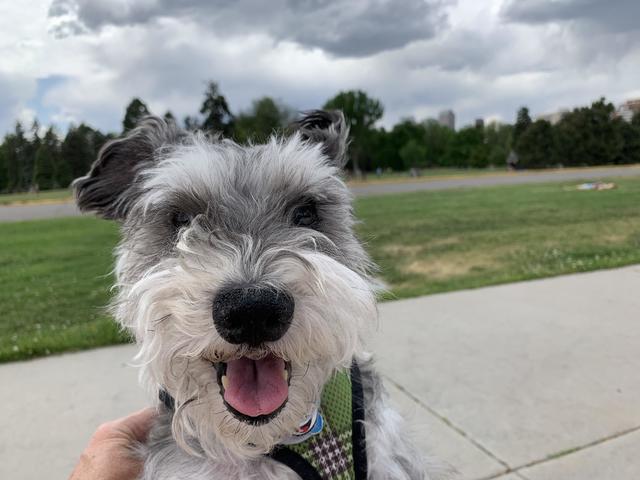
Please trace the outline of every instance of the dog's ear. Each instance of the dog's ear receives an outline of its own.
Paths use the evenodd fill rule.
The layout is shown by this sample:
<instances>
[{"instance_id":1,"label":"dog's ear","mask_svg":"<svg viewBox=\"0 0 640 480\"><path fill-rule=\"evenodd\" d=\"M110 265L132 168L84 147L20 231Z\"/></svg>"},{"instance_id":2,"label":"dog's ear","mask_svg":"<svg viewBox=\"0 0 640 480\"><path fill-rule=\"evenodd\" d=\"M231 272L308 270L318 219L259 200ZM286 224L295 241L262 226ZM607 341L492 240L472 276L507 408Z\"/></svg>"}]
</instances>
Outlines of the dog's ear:
<instances>
[{"instance_id":1,"label":"dog's ear","mask_svg":"<svg viewBox=\"0 0 640 480\"><path fill-rule=\"evenodd\" d=\"M293 124L293 128L297 129L305 140L322 144L323 152L340 168L344 167L348 159L347 155L349 127L341 110L326 111L320 110L312 110L304 113L303 118Z\"/></svg>"},{"instance_id":2,"label":"dog's ear","mask_svg":"<svg viewBox=\"0 0 640 480\"><path fill-rule=\"evenodd\" d=\"M88 174L75 180L72 185L78 207L83 211L92 211L107 219L124 220L135 198L140 191L138 174L141 170L154 164L157 151L164 146L177 142L181 134L175 125L170 125L161 118L150 116L141 121L138 126L123 137L107 142L101 149Z\"/></svg>"}]
</instances>

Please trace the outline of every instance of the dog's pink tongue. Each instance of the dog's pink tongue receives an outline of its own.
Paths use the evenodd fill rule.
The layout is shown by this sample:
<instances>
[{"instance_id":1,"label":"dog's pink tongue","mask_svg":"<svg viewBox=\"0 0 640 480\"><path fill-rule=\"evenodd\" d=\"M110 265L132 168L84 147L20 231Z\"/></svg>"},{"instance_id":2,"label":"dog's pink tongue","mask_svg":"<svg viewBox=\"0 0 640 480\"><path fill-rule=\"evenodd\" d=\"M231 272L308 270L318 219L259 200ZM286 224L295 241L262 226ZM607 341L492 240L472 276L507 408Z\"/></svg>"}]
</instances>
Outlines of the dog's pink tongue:
<instances>
[{"instance_id":1,"label":"dog's pink tongue","mask_svg":"<svg viewBox=\"0 0 640 480\"><path fill-rule=\"evenodd\" d=\"M224 398L229 405L242 414L252 417L256 417L260 415L267 415L275 411L286 401L288 394L288 385L284 375L285 364L283 359L270 355L260 360L253 360L245 357L228 362L226 370L227 382L224 393Z\"/></svg>"}]
</instances>

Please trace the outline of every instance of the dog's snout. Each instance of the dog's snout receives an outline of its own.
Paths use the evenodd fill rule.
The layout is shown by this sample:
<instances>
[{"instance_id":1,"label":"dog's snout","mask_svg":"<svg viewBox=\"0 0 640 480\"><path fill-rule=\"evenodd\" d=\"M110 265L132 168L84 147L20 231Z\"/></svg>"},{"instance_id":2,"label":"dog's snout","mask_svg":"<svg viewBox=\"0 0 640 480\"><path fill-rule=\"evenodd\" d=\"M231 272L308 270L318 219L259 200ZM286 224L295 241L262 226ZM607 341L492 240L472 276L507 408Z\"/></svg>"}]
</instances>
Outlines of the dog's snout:
<instances>
[{"instance_id":1,"label":"dog's snout","mask_svg":"<svg viewBox=\"0 0 640 480\"><path fill-rule=\"evenodd\" d=\"M284 335L290 326L294 310L294 299L289 293L270 287L244 286L240 287L229 287L221 289L216 296L213 303L213 318L215 326L221 336L231 344L245 344L256 346L268 341L276 341Z\"/></svg>"}]
</instances>

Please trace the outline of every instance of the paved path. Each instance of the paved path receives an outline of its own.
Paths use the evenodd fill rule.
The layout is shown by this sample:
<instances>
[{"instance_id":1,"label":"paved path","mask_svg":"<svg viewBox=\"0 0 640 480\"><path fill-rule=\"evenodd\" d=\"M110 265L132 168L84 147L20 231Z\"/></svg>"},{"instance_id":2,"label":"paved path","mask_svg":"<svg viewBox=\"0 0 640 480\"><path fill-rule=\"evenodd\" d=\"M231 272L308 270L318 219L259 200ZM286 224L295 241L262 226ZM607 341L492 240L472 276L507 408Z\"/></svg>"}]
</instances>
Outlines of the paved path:
<instances>
[{"instance_id":1,"label":"paved path","mask_svg":"<svg viewBox=\"0 0 640 480\"><path fill-rule=\"evenodd\" d=\"M366 196L428 190L442 190L456 188L467 188L491 186L527 184L535 183L561 181L595 180L607 178L640 176L640 166L630 166L628 167L612 167L542 171L502 173L463 177L449 177L426 179L415 181L362 184L353 186L352 191L358 196ZM10 206L0 207L0 221L13 221L60 217L81 215L73 203L56 204Z\"/></svg>"},{"instance_id":2,"label":"paved path","mask_svg":"<svg viewBox=\"0 0 640 480\"><path fill-rule=\"evenodd\" d=\"M465 177L449 177L440 179L436 177L432 179L414 182L393 182L354 186L352 189L357 196L399 193L427 190L441 190L466 187L480 187L506 185L514 185L551 182L586 180L599 180L607 178L640 176L640 166L634 166L627 167L612 167L522 172L499 173Z\"/></svg>"},{"instance_id":3,"label":"paved path","mask_svg":"<svg viewBox=\"0 0 640 480\"><path fill-rule=\"evenodd\" d=\"M621 269L437 295L381 304L382 328L373 345L394 402L410 420L420 447L457 467L465 480L637 480L640 476L640 295L640 265ZM135 369L126 365L135 352L133 346L120 346L20 363L0 365L0 385L4 393L0 421L0 477L15 480L43 478L66 478L90 434L99 423L141 407L147 402L137 385Z\"/></svg>"}]
</instances>

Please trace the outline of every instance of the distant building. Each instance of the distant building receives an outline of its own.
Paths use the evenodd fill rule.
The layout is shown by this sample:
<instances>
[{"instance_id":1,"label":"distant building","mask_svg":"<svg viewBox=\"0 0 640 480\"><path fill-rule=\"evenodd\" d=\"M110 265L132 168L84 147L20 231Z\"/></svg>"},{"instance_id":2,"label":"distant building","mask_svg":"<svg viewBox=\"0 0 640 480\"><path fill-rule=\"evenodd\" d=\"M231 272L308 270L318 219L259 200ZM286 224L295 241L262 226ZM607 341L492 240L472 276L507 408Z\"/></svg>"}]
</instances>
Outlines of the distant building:
<instances>
[{"instance_id":1,"label":"distant building","mask_svg":"<svg viewBox=\"0 0 640 480\"><path fill-rule=\"evenodd\" d=\"M553 125L557 124L569 111L567 109L563 109L556 112L547 114L542 114L535 117L535 120L545 120L549 122Z\"/></svg>"},{"instance_id":2,"label":"distant building","mask_svg":"<svg viewBox=\"0 0 640 480\"><path fill-rule=\"evenodd\" d=\"M615 113L615 116L623 119L628 122L630 122L635 114L640 112L640 99L635 99L631 100L628 100L621 104L617 109Z\"/></svg>"},{"instance_id":3,"label":"distant building","mask_svg":"<svg viewBox=\"0 0 640 480\"><path fill-rule=\"evenodd\" d=\"M439 113L438 119L438 123L451 129L455 131L455 113L451 110L444 110Z\"/></svg>"},{"instance_id":4,"label":"distant building","mask_svg":"<svg viewBox=\"0 0 640 480\"><path fill-rule=\"evenodd\" d=\"M475 127L478 129L484 129L484 119L482 118L477 118L475 121Z\"/></svg>"}]
</instances>

